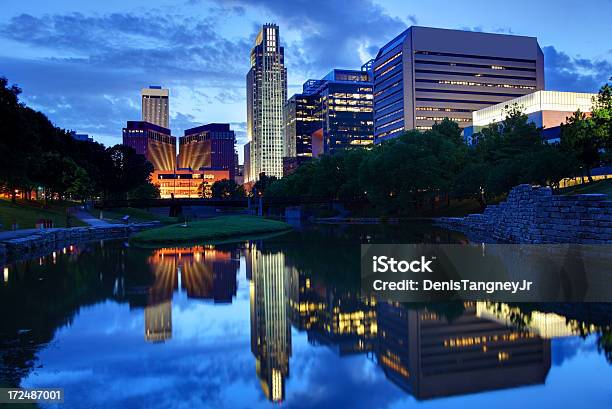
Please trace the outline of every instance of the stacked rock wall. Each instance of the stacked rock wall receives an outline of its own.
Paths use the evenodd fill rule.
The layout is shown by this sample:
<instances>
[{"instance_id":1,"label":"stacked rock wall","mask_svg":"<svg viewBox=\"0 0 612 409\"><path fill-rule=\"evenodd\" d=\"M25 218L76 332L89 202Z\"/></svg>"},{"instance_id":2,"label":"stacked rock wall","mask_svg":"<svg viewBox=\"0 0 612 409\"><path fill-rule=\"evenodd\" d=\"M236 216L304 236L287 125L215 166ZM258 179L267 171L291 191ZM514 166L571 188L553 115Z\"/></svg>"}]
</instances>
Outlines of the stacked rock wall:
<instances>
[{"instance_id":1,"label":"stacked rock wall","mask_svg":"<svg viewBox=\"0 0 612 409\"><path fill-rule=\"evenodd\" d=\"M470 234L488 237L495 241L514 243L578 243L585 244L612 243L612 201L608 201L605 194L589 194L565 196L553 195L550 188L533 187L529 185L519 185L512 189L504 203L487 206L483 214L472 214L462 218L440 218L435 222L440 226Z\"/></svg>"}]
</instances>

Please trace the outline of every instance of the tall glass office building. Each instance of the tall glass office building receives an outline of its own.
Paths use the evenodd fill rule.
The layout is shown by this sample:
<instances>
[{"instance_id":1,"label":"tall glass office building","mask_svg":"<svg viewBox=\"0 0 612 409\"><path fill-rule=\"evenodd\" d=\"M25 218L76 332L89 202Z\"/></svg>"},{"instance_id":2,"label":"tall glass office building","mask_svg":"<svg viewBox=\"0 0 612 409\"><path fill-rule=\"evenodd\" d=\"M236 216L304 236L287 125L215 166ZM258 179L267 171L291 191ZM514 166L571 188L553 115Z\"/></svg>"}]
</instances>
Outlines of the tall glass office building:
<instances>
[{"instance_id":1,"label":"tall glass office building","mask_svg":"<svg viewBox=\"0 0 612 409\"><path fill-rule=\"evenodd\" d=\"M284 51L279 42L279 27L274 24L265 24L256 38L255 45L251 51L251 67L247 75L247 136L250 144L249 155L249 170L244 173L248 175L248 182L257 180L262 172L270 176L282 177L283 171L284 140L283 127L283 107L287 97L287 73L284 64Z\"/></svg>"},{"instance_id":2,"label":"tall glass office building","mask_svg":"<svg viewBox=\"0 0 612 409\"><path fill-rule=\"evenodd\" d=\"M350 147L358 147L372 144L374 139L373 128L373 87L369 65L364 65L361 70L333 70L321 80L308 80L303 86L303 93L292 96L285 106L285 171L291 171L304 160L324 153L331 153Z\"/></svg>"},{"instance_id":3,"label":"tall glass office building","mask_svg":"<svg viewBox=\"0 0 612 409\"><path fill-rule=\"evenodd\" d=\"M373 86L369 72L365 69L361 70L343 70L335 69L323 78L321 85L316 91L321 101L318 115L322 122L323 149L325 153L332 153L350 147L357 147L372 144L374 139L373 130Z\"/></svg>"},{"instance_id":4,"label":"tall glass office building","mask_svg":"<svg viewBox=\"0 0 612 409\"><path fill-rule=\"evenodd\" d=\"M472 112L493 105L543 89L544 83L543 54L535 37L529 37L420 27L412 26L380 49L374 62L374 135L377 142L400 135L404 130L415 129L425 130L446 117L458 122L462 128L471 125Z\"/></svg>"}]
</instances>

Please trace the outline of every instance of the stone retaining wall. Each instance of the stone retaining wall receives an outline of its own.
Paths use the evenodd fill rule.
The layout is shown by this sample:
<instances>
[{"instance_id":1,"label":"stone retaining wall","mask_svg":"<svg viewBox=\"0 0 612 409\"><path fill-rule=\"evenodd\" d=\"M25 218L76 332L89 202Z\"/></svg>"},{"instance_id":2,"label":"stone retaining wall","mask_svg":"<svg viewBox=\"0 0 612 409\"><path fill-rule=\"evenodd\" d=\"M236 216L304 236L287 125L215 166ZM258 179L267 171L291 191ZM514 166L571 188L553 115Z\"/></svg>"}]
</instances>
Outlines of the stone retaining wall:
<instances>
[{"instance_id":1,"label":"stone retaining wall","mask_svg":"<svg viewBox=\"0 0 612 409\"><path fill-rule=\"evenodd\" d=\"M68 245L86 241L127 237L134 232L158 226L158 222L132 224L89 227L65 228L43 229L27 236L0 241L0 262L20 260L48 254L53 251Z\"/></svg>"},{"instance_id":2,"label":"stone retaining wall","mask_svg":"<svg viewBox=\"0 0 612 409\"><path fill-rule=\"evenodd\" d=\"M495 241L514 243L574 243L589 244L612 243L612 201L608 201L605 194L588 194L567 196L553 195L550 188L533 187L529 185L519 185L512 189L504 203L487 206L483 214L471 214L462 218L438 218L436 224L449 229L461 231L469 235L474 235L480 238L487 237Z\"/></svg>"}]
</instances>

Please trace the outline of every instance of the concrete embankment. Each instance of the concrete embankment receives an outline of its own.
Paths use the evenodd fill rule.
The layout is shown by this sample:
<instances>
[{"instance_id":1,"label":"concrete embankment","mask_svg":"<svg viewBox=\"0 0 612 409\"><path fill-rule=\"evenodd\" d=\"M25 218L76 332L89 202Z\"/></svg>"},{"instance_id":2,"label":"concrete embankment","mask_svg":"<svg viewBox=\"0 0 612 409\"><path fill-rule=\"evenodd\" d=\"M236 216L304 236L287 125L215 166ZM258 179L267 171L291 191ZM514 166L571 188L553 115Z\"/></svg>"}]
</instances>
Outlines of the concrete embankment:
<instances>
[{"instance_id":1,"label":"concrete embankment","mask_svg":"<svg viewBox=\"0 0 612 409\"><path fill-rule=\"evenodd\" d=\"M496 241L510 243L568 243L591 244L612 244L612 203L604 194L560 195L553 195L551 189L546 187L533 187L529 185L519 185L512 189L504 203L487 206L483 214L473 214L460 218L443 217L436 219L435 224L448 229L460 231L471 237L476 237L478 241Z\"/></svg>"},{"instance_id":2,"label":"concrete embankment","mask_svg":"<svg viewBox=\"0 0 612 409\"><path fill-rule=\"evenodd\" d=\"M159 226L159 222L151 222L147 223L121 224L112 224L100 226L43 229L37 230L31 229L26 232L3 232L0 236L0 262L15 261L48 254L53 251L69 245L87 241L127 237L134 232Z\"/></svg>"}]
</instances>

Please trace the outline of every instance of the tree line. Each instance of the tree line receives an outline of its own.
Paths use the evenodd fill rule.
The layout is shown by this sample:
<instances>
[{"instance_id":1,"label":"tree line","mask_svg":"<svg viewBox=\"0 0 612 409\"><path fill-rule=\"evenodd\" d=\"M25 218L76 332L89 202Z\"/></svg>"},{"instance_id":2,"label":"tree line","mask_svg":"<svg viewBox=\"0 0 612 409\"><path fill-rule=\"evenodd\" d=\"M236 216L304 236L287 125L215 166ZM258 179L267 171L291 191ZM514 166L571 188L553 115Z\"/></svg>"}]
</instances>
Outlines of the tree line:
<instances>
[{"instance_id":1,"label":"tree line","mask_svg":"<svg viewBox=\"0 0 612 409\"><path fill-rule=\"evenodd\" d=\"M526 183L557 188L562 179L585 175L591 181L591 170L610 161L612 137L612 88L607 84L602 87L594 101L591 115L576 112L561 126L560 143L549 143L542 138L542 129L530 122L519 106L506 106L505 119L500 123L491 124L473 135L472 144L467 144L457 123L446 118L425 132L413 130L404 132L401 136L374 146L370 149L351 149L331 155L324 155L301 166L293 173L265 185L265 196L271 198L300 198L305 201L315 199L345 202L366 202L381 212L389 214L405 214L416 208L443 200L472 198L478 200L483 208L490 201L503 195L516 185Z\"/></svg>"},{"instance_id":2,"label":"tree line","mask_svg":"<svg viewBox=\"0 0 612 409\"><path fill-rule=\"evenodd\" d=\"M31 192L35 192L37 199L63 199L84 200L95 197L118 199L122 198L155 197L160 196L157 188L150 183L149 178L153 168L143 155L139 155L131 148L120 144L110 147L94 142L74 140L69 131L54 126L44 114L28 107L18 99L22 89L13 84L9 86L7 78L0 78L0 191L10 195L14 201L19 191L28 199L34 199Z\"/></svg>"}]
</instances>

